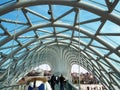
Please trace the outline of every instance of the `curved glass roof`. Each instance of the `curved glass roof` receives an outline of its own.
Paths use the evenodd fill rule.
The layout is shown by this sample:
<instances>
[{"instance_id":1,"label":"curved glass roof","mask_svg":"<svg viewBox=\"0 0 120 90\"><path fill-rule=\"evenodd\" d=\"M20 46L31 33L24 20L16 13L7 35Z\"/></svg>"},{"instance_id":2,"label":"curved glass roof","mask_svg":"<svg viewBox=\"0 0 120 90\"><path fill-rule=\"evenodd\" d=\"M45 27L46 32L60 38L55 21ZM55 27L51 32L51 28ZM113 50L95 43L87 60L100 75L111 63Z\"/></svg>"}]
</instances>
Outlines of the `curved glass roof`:
<instances>
[{"instance_id":1,"label":"curved glass roof","mask_svg":"<svg viewBox=\"0 0 120 90\"><path fill-rule=\"evenodd\" d=\"M30 58L42 56L38 58L43 60L40 61L46 61L51 64L53 61L44 60L45 57L55 56L48 52L51 47L56 52L58 51L52 47L54 46L67 47L71 48L70 52L80 52L80 59L79 57L80 65L82 66L96 75L101 82L107 87L108 89L110 85L114 90L120 88L120 43L120 0L1 0L0 3L0 81L1 85L3 85L12 78L13 80L21 76L21 72L24 74L26 73L21 71L27 71L34 66L34 64L39 62L39 60L34 61ZM67 58L70 65L78 61L76 58L69 57L65 52L65 57ZM27 65L31 64L32 61L33 63L30 67L26 68ZM54 62L55 65L58 62ZM42 49L44 51L42 54ZM43 54L45 55L43 58ZM40 54L34 54L39 53Z\"/></svg>"}]
</instances>

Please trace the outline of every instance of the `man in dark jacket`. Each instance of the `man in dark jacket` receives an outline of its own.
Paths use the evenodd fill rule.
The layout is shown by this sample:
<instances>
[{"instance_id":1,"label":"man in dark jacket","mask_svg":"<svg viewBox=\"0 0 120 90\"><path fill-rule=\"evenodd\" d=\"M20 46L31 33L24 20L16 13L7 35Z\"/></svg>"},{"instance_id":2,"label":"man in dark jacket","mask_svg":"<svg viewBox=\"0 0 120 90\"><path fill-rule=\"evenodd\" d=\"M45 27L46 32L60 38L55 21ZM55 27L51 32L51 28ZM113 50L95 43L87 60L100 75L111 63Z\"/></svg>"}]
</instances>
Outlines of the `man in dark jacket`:
<instances>
[{"instance_id":1,"label":"man in dark jacket","mask_svg":"<svg viewBox=\"0 0 120 90\"><path fill-rule=\"evenodd\" d=\"M59 77L60 83L60 90L64 90L65 79L61 73L60 79Z\"/></svg>"},{"instance_id":2,"label":"man in dark jacket","mask_svg":"<svg viewBox=\"0 0 120 90\"><path fill-rule=\"evenodd\" d=\"M56 77L55 79L54 73L51 77L50 83L51 81L51 86L52 90L55 90L55 83Z\"/></svg>"}]
</instances>

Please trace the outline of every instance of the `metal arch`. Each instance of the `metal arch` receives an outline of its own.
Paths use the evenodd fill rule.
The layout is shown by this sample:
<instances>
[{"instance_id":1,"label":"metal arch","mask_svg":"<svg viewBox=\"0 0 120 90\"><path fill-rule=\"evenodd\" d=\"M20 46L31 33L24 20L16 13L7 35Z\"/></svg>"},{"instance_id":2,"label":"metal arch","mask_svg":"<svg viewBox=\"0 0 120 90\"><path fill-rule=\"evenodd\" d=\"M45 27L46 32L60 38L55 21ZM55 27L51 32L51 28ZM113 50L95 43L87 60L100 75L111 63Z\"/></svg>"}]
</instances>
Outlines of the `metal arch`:
<instances>
[{"instance_id":1,"label":"metal arch","mask_svg":"<svg viewBox=\"0 0 120 90\"><path fill-rule=\"evenodd\" d=\"M97 75L96 73L97 73L96 69L94 70L94 72L90 69L86 67L85 63L87 64L91 62L88 62L88 60L85 61L85 63L82 63L82 62L80 64L82 67L85 67L87 71L88 70L88 71L91 71L92 73L94 73L95 76L99 77L98 75L100 74ZM104 84L108 85L104 82L104 80L100 80L102 84L104 82ZM97 68L94 64L93 62L92 65ZM74 63L74 60L73 63ZM82 60L83 61L83 60ZM87 62L86 61L87 61ZM88 63L87 62L88 62ZM104 78L105 78L105 77Z\"/></svg>"},{"instance_id":2,"label":"metal arch","mask_svg":"<svg viewBox=\"0 0 120 90\"><path fill-rule=\"evenodd\" d=\"M115 15L109 14L109 13L103 10L97 9L99 8L96 9L95 7L91 7L91 5L88 5L85 3L79 2L81 3L75 3L74 7L77 5L79 7L92 12L96 14L101 16L105 16L106 19L110 20L115 23L119 25L120 23L119 24L120 20L119 17L113 16ZM95 35L89 34L91 33L84 31L86 30L82 30L82 34L83 33L87 35L92 38L93 38L97 41L100 42L110 50L112 51L110 52L115 52L119 57L120 55L120 53L108 44L100 39L101 38L95 37L93 36ZM59 25L56 24L52 24L54 25L47 25L49 26L46 25L45 27L53 26L68 27L70 28L70 26L59 24L61 25L57 24ZM102 56L98 53L98 52L92 49L89 47L87 47L91 49L89 50L91 50L97 53L98 56L104 59L106 58ZM73 1L72 3L70 2L69 6L74 6L72 5ZM12 40L12 37L13 36L10 37L11 39L8 39L8 41ZM54 2L52 0L52 3L56 3L58 4L58 3L54 1ZM74 28L73 27L73 31L75 29L77 31L79 30ZM63 6L63 3L62 2L64 1L60 1ZM64 5L68 5L66 2ZM21 31L20 33L25 33ZM2 44L6 43L5 41L4 43L0 43ZM45 4L47 3L45 2L44 2ZM88 8L90 6L90 9ZM107 64L111 65L108 63L107 63ZM17 7L20 5L16 6ZM30 27L33 28L35 27ZM21 34L17 35L18 36ZM50 37L52 36L47 36ZM115 67L113 69L116 67L112 66L113 67ZM87 7L85 7L86 5ZM103 13L105 12L105 14ZM65 36L64 38L66 38ZM14 53L13 51L12 53ZM98 12L99 11L101 12Z\"/></svg>"},{"instance_id":3,"label":"metal arch","mask_svg":"<svg viewBox=\"0 0 120 90\"><path fill-rule=\"evenodd\" d=\"M62 24L58 24L56 23L55 25L55 23L51 25L51 23L49 24L50 23L46 24L33 26L27 29L24 29L20 32L16 33L16 36L18 36L22 34L32 30L35 29L45 27L52 27L50 26L59 27L63 27L70 28L77 31L79 30L78 28L68 25ZM101 43L109 49L110 51L116 53L119 57L120 55L120 53L111 46L108 44L106 44L108 43L102 40L98 37L93 37L95 36L90 33L82 29L79 31L82 31L80 32L90 37L91 38L92 38L97 41ZM4 45L5 43L13 39L13 36L9 37L1 41L0 46ZM47 37L46 36L46 38L47 38Z\"/></svg>"},{"instance_id":4,"label":"metal arch","mask_svg":"<svg viewBox=\"0 0 120 90\"><path fill-rule=\"evenodd\" d=\"M99 56L103 59L106 59L104 58L100 55L99 54L100 53L97 53L97 51L94 50L89 47L91 51L92 50L94 52L98 54L97 55ZM87 46L85 44L81 43L82 45ZM48 45L51 43L52 43L51 41ZM64 38L65 38L65 37L64 36ZM77 42L77 41L76 40L76 42ZM109 64L109 63L108 62L108 64ZM113 67L114 67L114 66L113 65ZM117 70L117 72L118 72L118 71Z\"/></svg>"},{"instance_id":5,"label":"metal arch","mask_svg":"<svg viewBox=\"0 0 120 90\"><path fill-rule=\"evenodd\" d=\"M103 74L103 78L99 78L100 77L102 76L98 73L98 71L96 71L97 68L99 70L99 68L98 67L96 67L96 65L94 65L94 63L91 62L91 60L89 59L85 61L88 61L86 63L88 62L89 63L91 62L94 67L92 68L92 66L90 66L91 67L91 69L88 68L88 70L90 70L91 72L94 73L95 76L97 76L101 82L101 83L104 83L106 86L109 87L109 85L108 86L104 79L106 79L107 80L107 82L110 82L106 79L106 76ZM83 67L87 68L84 64L82 64ZM106 73L106 70L102 66L103 70L105 70ZM94 58L93 58L91 56L92 60L94 60ZM90 55L85 52L87 55ZM93 69L91 70L91 69ZM93 71L93 70L95 70ZM103 79L103 78L105 78ZM83 60L82 60L83 61ZM96 69L95 68L96 68Z\"/></svg>"},{"instance_id":6,"label":"metal arch","mask_svg":"<svg viewBox=\"0 0 120 90\"><path fill-rule=\"evenodd\" d=\"M114 51L116 51L115 49Z\"/></svg>"},{"instance_id":7,"label":"metal arch","mask_svg":"<svg viewBox=\"0 0 120 90\"><path fill-rule=\"evenodd\" d=\"M3 40L6 41L8 40ZM116 51L115 49L114 51ZM119 55L118 53L117 55ZM11 38L12 38L12 37L11 36ZM113 50L112 49L112 51L113 51Z\"/></svg>"},{"instance_id":8,"label":"metal arch","mask_svg":"<svg viewBox=\"0 0 120 90\"><path fill-rule=\"evenodd\" d=\"M24 48L24 47L28 47L26 46L34 42L35 41L37 40L35 39L31 41L24 45L25 46L19 47L10 53L5 59L1 60L3 62L0 62L0 64L4 62L5 61L10 58L10 55L14 55L16 53L20 50Z\"/></svg>"},{"instance_id":9,"label":"metal arch","mask_svg":"<svg viewBox=\"0 0 120 90\"><path fill-rule=\"evenodd\" d=\"M102 56L101 57L104 59ZM96 51L96 53L97 53L97 52ZM98 55L99 57L99 54ZM114 67L113 66L113 68L114 68ZM117 72L118 72L118 71L117 70Z\"/></svg>"},{"instance_id":10,"label":"metal arch","mask_svg":"<svg viewBox=\"0 0 120 90\"><path fill-rule=\"evenodd\" d=\"M101 58L104 60L105 60L105 62L111 66L112 66L112 67L116 72L120 74L119 71L117 71L115 67L112 65L106 60L105 59L104 57L100 55L97 51L92 49L92 48L89 47L87 48L94 52ZM86 46L86 45L80 42L82 45ZM76 40L76 42L77 42L77 41Z\"/></svg>"},{"instance_id":11,"label":"metal arch","mask_svg":"<svg viewBox=\"0 0 120 90\"><path fill-rule=\"evenodd\" d=\"M54 52L51 54L55 55L56 53L53 51L57 51L52 48L48 49L49 46L46 46L44 43L45 47L43 47L39 50L36 51L42 54L49 54L48 51L48 50ZM51 41L51 43L52 43L52 42ZM39 52L40 51L42 52ZM54 53L55 54L53 54L53 53ZM41 58L42 58L42 57L41 56Z\"/></svg>"},{"instance_id":12,"label":"metal arch","mask_svg":"<svg viewBox=\"0 0 120 90\"><path fill-rule=\"evenodd\" d=\"M57 56L59 52L57 51L59 50L50 46L46 46L43 48L40 49L42 50L39 50L36 52L43 51L40 53L49 54L49 50L51 52L53 56L51 57L56 57ZM56 60L57 60L56 58L54 62L50 60L54 60L55 59L51 59L48 57L50 59L48 59L52 66L53 73L56 67L56 71L57 70L56 66L57 62ZM53 45L51 46L56 46L54 45ZM52 43L52 42L51 41L51 43ZM49 48L50 47L52 48Z\"/></svg>"},{"instance_id":13,"label":"metal arch","mask_svg":"<svg viewBox=\"0 0 120 90\"><path fill-rule=\"evenodd\" d=\"M71 62L73 62L73 58L72 61L70 59L67 59L69 64L71 64ZM93 63L92 62L92 64L93 64ZM97 67L96 66L96 68L97 68Z\"/></svg>"},{"instance_id":14,"label":"metal arch","mask_svg":"<svg viewBox=\"0 0 120 90\"><path fill-rule=\"evenodd\" d=\"M106 11L101 9L96 6L88 4L88 3L83 2L79 1L81 2L71 1L63 1L63 0L61 1L51 0L52 1L48 0L43 1L37 0L33 0L35 1L32 0L30 1L22 1L15 3L13 3L8 6L4 6L4 7L0 9L0 15L2 15L9 12L15 10L13 9L24 7L38 5L49 4L64 5L75 7L78 7L88 11L96 14L100 16L104 17L113 22L117 24L118 25L120 25L120 17L113 14L109 13Z\"/></svg>"},{"instance_id":15,"label":"metal arch","mask_svg":"<svg viewBox=\"0 0 120 90\"><path fill-rule=\"evenodd\" d=\"M107 73L108 73L106 69L103 67L102 66L100 63L87 53L85 51L86 54L90 56L93 61L94 59L99 67L96 66L96 65L93 66L97 68L99 71L100 69L99 68L100 67L107 75ZM118 87L120 88L120 85L117 83L116 82L115 78L111 77L111 78ZM106 76L103 74L102 74L107 81L108 83L109 81L109 79L108 81L106 77L108 76ZM89 58L88 59L87 57L88 61L87 59L88 63L90 61L93 65L94 63L93 64ZM101 74L101 71L100 72Z\"/></svg>"},{"instance_id":16,"label":"metal arch","mask_svg":"<svg viewBox=\"0 0 120 90\"><path fill-rule=\"evenodd\" d=\"M71 28L77 30L79 28L73 28L75 27L65 25L53 24L55 26L64 27ZM92 37L94 36L89 33L82 30L80 31L83 33L88 35L87 36L91 37L94 38ZM109 48L111 49L113 48L109 47L110 46L106 44L105 46ZM39 28L41 26L38 26L34 28ZM50 24L47 24L46 27L48 27ZM27 32L27 31L31 30L29 29L25 31ZM100 57L104 59L106 59L101 56ZM100 39L96 40L99 42ZM22 33L25 32L24 30L23 32L20 33ZM34 27L30 28L33 29L33 28ZM96 37L95 39L97 39ZM98 53L97 51L96 53ZM44 25L43 24L43 26L44 26ZM18 33L18 35L19 35L19 34ZM102 41L102 43L103 43L103 42ZM106 45L107 45L108 46L106 46ZM99 57L99 54L98 55ZM114 67L113 66L113 68L114 68ZM118 71L117 70L117 72L118 72ZM47 26L47 25L48 25L48 26Z\"/></svg>"}]
</instances>

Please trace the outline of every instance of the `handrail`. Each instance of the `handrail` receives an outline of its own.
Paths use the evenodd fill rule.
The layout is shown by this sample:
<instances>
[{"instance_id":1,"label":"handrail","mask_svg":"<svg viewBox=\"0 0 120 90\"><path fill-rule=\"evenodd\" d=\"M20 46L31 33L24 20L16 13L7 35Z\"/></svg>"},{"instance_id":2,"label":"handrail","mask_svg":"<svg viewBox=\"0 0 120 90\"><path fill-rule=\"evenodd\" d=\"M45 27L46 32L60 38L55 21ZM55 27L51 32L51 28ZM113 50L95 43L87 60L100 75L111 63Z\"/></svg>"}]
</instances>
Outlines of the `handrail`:
<instances>
[{"instance_id":1,"label":"handrail","mask_svg":"<svg viewBox=\"0 0 120 90\"><path fill-rule=\"evenodd\" d=\"M67 81L66 80L65 86L66 90L78 90L77 87L74 86L71 82Z\"/></svg>"}]
</instances>

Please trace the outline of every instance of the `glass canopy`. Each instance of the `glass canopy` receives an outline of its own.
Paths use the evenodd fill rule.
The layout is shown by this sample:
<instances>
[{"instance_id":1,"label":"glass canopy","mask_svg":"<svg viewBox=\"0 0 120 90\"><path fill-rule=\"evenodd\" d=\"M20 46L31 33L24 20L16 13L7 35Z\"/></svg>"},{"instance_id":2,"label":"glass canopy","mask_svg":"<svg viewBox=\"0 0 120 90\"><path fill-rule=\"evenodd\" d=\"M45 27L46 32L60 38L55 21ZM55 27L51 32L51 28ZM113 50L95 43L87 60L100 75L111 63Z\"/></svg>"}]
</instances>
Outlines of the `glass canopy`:
<instances>
[{"instance_id":1,"label":"glass canopy","mask_svg":"<svg viewBox=\"0 0 120 90\"><path fill-rule=\"evenodd\" d=\"M7 82L11 80L15 80L26 73L31 67L34 67L34 64L38 62L36 61L29 67L25 67L30 64L31 64L32 60L27 60L31 57L37 57L33 52L41 52L42 49L51 46L62 46L72 48L71 52L74 52L74 50L80 54L80 65L87 69L89 71L95 74L100 81L108 88L110 87L115 90L120 89L120 32L120 0L1 0L0 3L0 82L2 86ZM72 59L69 59L69 64L74 64L76 61ZM43 57L50 57L47 55ZM47 48L46 51L47 53Z\"/></svg>"}]
</instances>

